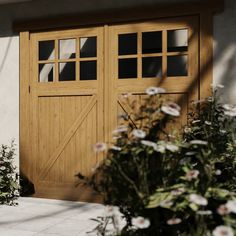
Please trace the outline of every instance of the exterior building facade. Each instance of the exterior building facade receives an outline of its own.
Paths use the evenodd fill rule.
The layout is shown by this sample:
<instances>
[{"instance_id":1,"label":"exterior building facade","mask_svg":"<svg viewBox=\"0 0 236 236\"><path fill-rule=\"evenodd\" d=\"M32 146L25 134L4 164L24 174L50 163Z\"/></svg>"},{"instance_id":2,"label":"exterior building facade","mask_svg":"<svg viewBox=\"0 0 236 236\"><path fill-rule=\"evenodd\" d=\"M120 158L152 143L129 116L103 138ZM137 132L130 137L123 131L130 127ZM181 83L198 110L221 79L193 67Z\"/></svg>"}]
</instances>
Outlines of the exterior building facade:
<instances>
[{"instance_id":1,"label":"exterior building facade","mask_svg":"<svg viewBox=\"0 0 236 236\"><path fill-rule=\"evenodd\" d=\"M117 125L117 117L120 112L129 112L129 108L122 99L122 94L131 93L138 98L143 96L146 86L159 86L165 88L169 96L182 105L183 113L187 112L189 101L203 98L210 95L211 84L225 84L221 98L230 103L235 103L236 96L234 90L236 83L234 79L236 42L234 25L236 13L236 4L234 0L217 1L143 0L109 1L105 0L93 1L67 1L33 0L0 5L1 32L0 41L0 77L1 81L0 94L1 130L0 143L8 143L14 138L18 149L16 163L24 175L36 185L36 196L87 201L93 201L90 189L82 187L75 188L75 174L79 172L86 175L91 174L91 168L104 157L93 153L92 147L94 143L101 141L111 142L110 134Z\"/></svg>"}]
</instances>

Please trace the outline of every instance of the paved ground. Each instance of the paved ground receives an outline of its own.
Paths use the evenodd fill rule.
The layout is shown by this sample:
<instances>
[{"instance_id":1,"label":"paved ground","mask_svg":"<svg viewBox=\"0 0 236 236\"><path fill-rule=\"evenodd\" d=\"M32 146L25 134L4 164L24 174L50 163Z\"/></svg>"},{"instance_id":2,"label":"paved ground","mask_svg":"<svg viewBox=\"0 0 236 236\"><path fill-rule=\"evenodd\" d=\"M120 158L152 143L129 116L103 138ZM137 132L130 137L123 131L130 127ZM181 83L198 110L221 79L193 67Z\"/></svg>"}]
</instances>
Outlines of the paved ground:
<instances>
[{"instance_id":1,"label":"paved ground","mask_svg":"<svg viewBox=\"0 0 236 236\"><path fill-rule=\"evenodd\" d=\"M89 219L104 215L104 206L97 204L91 204L57 200L53 200L30 198L20 198L18 201L19 205L15 207L11 206L0 206L0 236L74 236L96 235L94 234L85 234L94 228L97 224Z\"/></svg>"}]
</instances>

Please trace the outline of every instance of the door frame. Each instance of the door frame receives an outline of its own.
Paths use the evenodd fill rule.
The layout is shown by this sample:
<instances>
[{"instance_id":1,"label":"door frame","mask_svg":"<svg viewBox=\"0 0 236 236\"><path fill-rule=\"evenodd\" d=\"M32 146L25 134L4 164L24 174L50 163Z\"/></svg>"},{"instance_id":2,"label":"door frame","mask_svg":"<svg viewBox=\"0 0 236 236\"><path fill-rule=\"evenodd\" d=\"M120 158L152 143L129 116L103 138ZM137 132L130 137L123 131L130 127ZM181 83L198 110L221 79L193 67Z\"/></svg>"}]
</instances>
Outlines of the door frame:
<instances>
[{"instance_id":1,"label":"door frame","mask_svg":"<svg viewBox=\"0 0 236 236\"><path fill-rule=\"evenodd\" d=\"M157 20L163 17L174 17L190 15L188 16L197 16L199 21L199 60L198 62L199 66L198 70L199 72L198 76L199 80L199 98L201 99L211 95L211 86L213 74L213 13L217 10L222 9L222 0L213 1L209 0L206 5L203 3L199 5L188 3L190 4L185 4L185 7L180 7L181 4L176 5L172 4L171 7L148 8L149 12L147 10L137 11L128 18L127 14L122 21L120 16L112 20L112 17L107 19L97 18L97 21L87 21L87 26L94 25L103 25L105 34L104 41L104 46L108 45L109 38L108 29L110 23L126 22L127 23L137 21L141 21L153 19ZM20 30L20 172L24 175L31 181L34 180L30 170L31 168L31 148L29 144L31 139L31 134L28 128L31 121L30 118L30 76L31 72L30 61L32 51L30 49L30 33L40 29L43 30L47 30L53 27L53 21L55 24L55 19L45 25L43 20L39 26L39 23L24 24L24 28L19 23L16 29ZM105 80L107 80L109 75L109 69L107 66L104 72ZM105 64L108 57L109 51L106 48L104 52ZM82 20L80 25L77 21L77 27L81 26L85 26L85 22ZM71 19L66 28L74 25L70 22L76 22ZM54 30L58 28L65 28L62 24L61 26L53 28ZM105 140L109 140L109 135L105 135ZM105 110L108 105L105 101ZM109 86L104 88L107 92ZM176 9L174 12L169 9Z\"/></svg>"}]
</instances>

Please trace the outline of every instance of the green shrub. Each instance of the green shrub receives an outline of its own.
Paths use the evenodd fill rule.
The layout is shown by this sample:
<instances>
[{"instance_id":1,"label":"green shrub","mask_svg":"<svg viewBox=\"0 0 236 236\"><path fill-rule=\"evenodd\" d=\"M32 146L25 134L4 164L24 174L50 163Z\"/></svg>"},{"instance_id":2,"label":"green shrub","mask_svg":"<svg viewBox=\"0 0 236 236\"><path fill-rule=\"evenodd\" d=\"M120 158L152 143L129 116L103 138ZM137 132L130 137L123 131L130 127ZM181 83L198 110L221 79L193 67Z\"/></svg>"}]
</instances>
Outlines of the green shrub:
<instances>
[{"instance_id":1,"label":"green shrub","mask_svg":"<svg viewBox=\"0 0 236 236\"><path fill-rule=\"evenodd\" d=\"M236 169L236 147L234 138L235 128L236 107L219 103L214 90L212 97L195 104L195 110L190 114L189 125L184 128L184 132L180 134L167 132L174 125L168 125L179 116L180 109L178 105L170 101L165 101L159 93L163 91L159 88L148 88L147 92L149 96L140 103L132 100L129 96L124 98L129 105L135 112L131 114L122 116L121 126L114 132L115 144L109 148L107 157L98 168L89 182L94 188L103 195L105 204L117 206L125 219L124 227L118 231L116 227L114 233L108 233L107 228L108 222L116 225L115 213L99 219L100 224L97 229L98 235L135 235L139 236L154 235L185 236L189 235L204 236L211 235L218 236L222 235L233 236L236 229L236 195L235 191Z\"/></svg>"},{"instance_id":2,"label":"green shrub","mask_svg":"<svg viewBox=\"0 0 236 236\"><path fill-rule=\"evenodd\" d=\"M2 145L0 149L0 204L7 204L11 205L15 204L15 201L19 195L18 175L16 173L16 168L13 164L13 160L15 155L15 146L13 142L10 146Z\"/></svg>"}]
</instances>

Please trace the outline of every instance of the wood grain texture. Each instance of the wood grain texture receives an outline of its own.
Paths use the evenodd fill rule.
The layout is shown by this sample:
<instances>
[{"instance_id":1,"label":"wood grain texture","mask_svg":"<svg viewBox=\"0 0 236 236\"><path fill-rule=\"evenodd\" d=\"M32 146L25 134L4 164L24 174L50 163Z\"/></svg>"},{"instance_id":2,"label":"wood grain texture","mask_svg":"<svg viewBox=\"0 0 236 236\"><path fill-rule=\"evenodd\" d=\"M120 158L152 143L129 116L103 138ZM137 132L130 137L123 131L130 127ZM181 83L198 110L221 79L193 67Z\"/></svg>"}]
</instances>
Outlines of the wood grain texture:
<instances>
[{"instance_id":1,"label":"wood grain texture","mask_svg":"<svg viewBox=\"0 0 236 236\"><path fill-rule=\"evenodd\" d=\"M196 100L209 94L212 77L212 15L211 10L192 16L174 17L122 24L106 25L97 27L47 31L30 33L26 32L21 32L21 84L20 107L21 111L20 124L21 128L20 139L21 170L34 182L36 189L35 196L64 199L87 201L96 201L100 198L88 188L80 184L78 188L75 187L76 181L75 175L79 172L85 175L90 175L92 168L104 158L104 154L95 154L92 149L93 144L101 141L112 142L111 132L118 124L118 113L131 113L130 108L121 98L123 94L132 93L135 98L142 100L145 95L145 88L152 86L164 87L168 91L165 96L175 101L181 105L183 115L181 119L182 124L186 123L186 114L189 109L190 100ZM97 55L93 58L58 59L58 41L62 39L75 38L77 43L76 52L79 53L79 38L97 36ZM188 29L188 39L189 43L187 52L167 52L167 30ZM163 51L159 53L142 54L142 33L150 31L162 31L162 45ZM188 55L188 76L167 77L167 56ZM118 34L137 33L138 37L138 51L137 55L118 56ZM142 57L162 57L162 78L142 78ZM137 58L138 62L137 79L118 79L118 61L122 58ZM79 81L80 72L79 62L93 59L97 61L97 81ZM76 61L76 81L58 81L58 63ZM55 59L38 61L38 41L54 40L56 47ZM38 77L39 71L38 64L49 63L55 63L55 81L48 83L38 83ZM32 90L29 94L29 84Z\"/></svg>"},{"instance_id":2,"label":"wood grain texture","mask_svg":"<svg viewBox=\"0 0 236 236\"><path fill-rule=\"evenodd\" d=\"M20 89L20 173L30 180L32 181L32 175L30 175L30 157L31 151L29 143L30 141L30 132L29 128L30 120L30 116L29 112L30 104L29 87L30 85L29 81L30 77L30 56L29 43L30 45L29 36L29 32L25 31L20 33Z\"/></svg>"}]
</instances>

